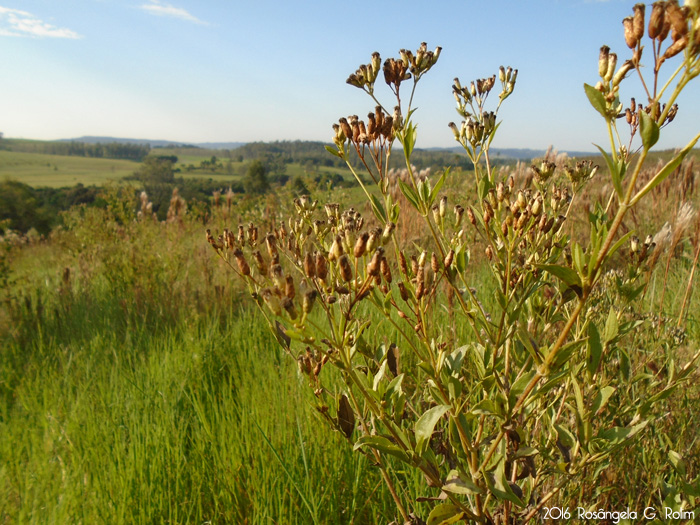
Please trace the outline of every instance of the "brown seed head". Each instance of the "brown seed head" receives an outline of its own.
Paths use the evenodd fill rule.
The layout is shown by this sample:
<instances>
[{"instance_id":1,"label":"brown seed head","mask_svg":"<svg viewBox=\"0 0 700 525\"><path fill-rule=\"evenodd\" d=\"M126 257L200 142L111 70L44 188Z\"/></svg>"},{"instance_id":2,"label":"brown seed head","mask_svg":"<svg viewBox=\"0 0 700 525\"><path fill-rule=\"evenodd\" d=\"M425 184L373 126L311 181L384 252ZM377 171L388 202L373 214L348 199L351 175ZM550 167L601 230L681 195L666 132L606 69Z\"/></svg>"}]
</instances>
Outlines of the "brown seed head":
<instances>
[{"instance_id":1,"label":"brown seed head","mask_svg":"<svg viewBox=\"0 0 700 525\"><path fill-rule=\"evenodd\" d=\"M367 130L367 134L370 140L374 140L378 138L376 133L377 129L375 117L374 113L369 113L368 115Z\"/></svg>"},{"instance_id":2,"label":"brown seed head","mask_svg":"<svg viewBox=\"0 0 700 525\"><path fill-rule=\"evenodd\" d=\"M398 286L400 294L400 295L403 301L406 302L408 301L409 295L404 283L399 281ZM404 312L399 312L402 313Z\"/></svg>"},{"instance_id":3,"label":"brown seed head","mask_svg":"<svg viewBox=\"0 0 700 525\"><path fill-rule=\"evenodd\" d=\"M380 244L382 232L381 228L375 228L370 230L368 239L366 249L370 252L374 251Z\"/></svg>"},{"instance_id":4,"label":"brown seed head","mask_svg":"<svg viewBox=\"0 0 700 525\"><path fill-rule=\"evenodd\" d=\"M408 266L406 258L403 252L399 252L399 263L400 269L402 273L405 277L409 277L408 270Z\"/></svg>"},{"instance_id":5,"label":"brown seed head","mask_svg":"<svg viewBox=\"0 0 700 525\"><path fill-rule=\"evenodd\" d=\"M293 300L288 297L284 297L281 302L282 307L286 310L289 316L292 320L296 319L297 315L298 315L294 304Z\"/></svg>"},{"instance_id":6,"label":"brown seed head","mask_svg":"<svg viewBox=\"0 0 700 525\"><path fill-rule=\"evenodd\" d=\"M601 78L605 76L608 70L608 60L610 49L608 46L601 46L599 54L599 75Z\"/></svg>"},{"instance_id":7,"label":"brown seed head","mask_svg":"<svg viewBox=\"0 0 700 525\"><path fill-rule=\"evenodd\" d=\"M265 240L268 253L271 258L275 258L277 256L276 237L271 233L266 236Z\"/></svg>"},{"instance_id":8,"label":"brown seed head","mask_svg":"<svg viewBox=\"0 0 700 525\"><path fill-rule=\"evenodd\" d=\"M288 298L293 299L295 298L295 289L294 280L292 276L293 275L287 275L285 278L285 294Z\"/></svg>"},{"instance_id":9,"label":"brown seed head","mask_svg":"<svg viewBox=\"0 0 700 525\"><path fill-rule=\"evenodd\" d=\"M261 275L267 275L267 265L262 255L259 250L255 250L252 254L258 270Z\"/></svg>"},{"instance_id":10,"label":"brown seed head","mask_svg":"<svg viewBox=\"0 0 700 525\"><path fill-rule=\"evenodd\" d=\"M373 277L379 275L381 267L381 261L384 255L384 251L382 247L378 247L369 263L367 267L367 274Z\"/></svg>"},{"instance_id":11,"label":"brown seed head","mask_svg":"<svg viewBox=\"0 0 700 525\"><path fill-rule=\"evenodd\" d=\"M240 248L236 248L233 253L233 254L236 259L239 270L240 273L245 276L250 276L250 268L247 262L241 249Z\"/></svg>"},{"instance_id":12,"label":"brown seed head","mask_svg":"<svg viewBox=\"0 0 700 525\"><path fill-rule=\"evenodd\" d=\"M279 264L273 264L270 268L270 275L278 289L283 289L286 284L284 278L282 266Z\"/></svg>"},{"instance_id":13,"label":"brown seed head","mask_svg":"<svg viewBox=\"0 0 700 525\"><path fill-rule=\"evenodd\" d=\"M315 261L314 257L311 252L307 252L304 259L304 273L307 278L311 279L315 277L316 273L316 268Z\"/></svg>"},{"instance_id":14,"label":"brown seed head","mask_svg":"<svg viewBox=\"0 0 700 525\"><path fill-rule=\"evenodd\" d=\"M380 267L381 274L384 279L387 283L392 283L392 276L390 267L388 261L386 257L382 257Z\"/></svg>"},{"instance_id":15,"label":"brown seed head","mask_svg":"<svg viewBox=\"0 0 700 525\"><path fill-rule=\"evenodd\" d=\"M369 232L363 232L358 238L355 244L354 248L353 253L356 258L360 258L365 254L367 246L367 242L369 238Z\"/></svg>"},{"instance_id":16,"label":"brown seed head","mask_svg":"<svg viewBox=\"0 0 700 525\"><path fill-rule=\"evenodd\" d=\"M345 282L350 282L353 278L352 268L350 262L349 258L347 254L342 254L338 260L341 277Z\"/></svg>"},{"instance_id":17,"label":"brown seed head","mask_svg":"<svg viewBox=\"0 0 700 525\"><path fill-rule=\"evenodd\" d=\"M643 37L644 33L645 15L645 3L637 3L633 8L634 12L633 19L633 28L634 36L637 42L640 42Z\"/></svg>"},{"instance_id":18,"label":"brown seed head","mask_svg":"<svg viewBox=\"0 0 700 525\"><path fill-rule=\"evenodd\" d=\"M674 42L687 35L689 30L688 23L688 17L689 13L688 9L679 7L677 0L668 1L665 16L668 19L672 29L672 37Z\"/></svg>"},{"instance_id":19,"label":"brown seed head","mask_svg":"<svg viewBox=\"0 0 700 525\"><path fill-rule=\"evenodd\" d=\"M327 261L325 257L320 252L316 254L316 273L317 277L321 280L325 280L328 274L328 270Z\"/></svg>"},{"instance_id":20,"label":"brown seed head","mask_svg":"<svg viewBox=\"0 0 700 525\"><path fill-rule=\"evenodd\" d=\"M634 29L634 17L630 16L623 19L622 22L624 30L624 36L627 46L631 49L636 48L638 41Z\"/></svg>"},{"instance_id":21,"label":"brown seed head","mask_svg":"<svg viewBox=\"0 0 700 525\"><path fill-rule=\"evenodd\" d=\"M467 215L470 223L475 227L477 223L475 215L473 210L471 206L470 205L467 209Z\"/></svg>"},{"instance_id":22,"label":"brown seed head","mask_svg":"<svg viewBox=\"0 0 700 525\"><path fill-rule=\"evenodd\" d=\"M688 43L688 35L686 34L672 44L665 52L662 59L668 59L674 57L685 49Z\"/></svg>"},{"instance_id":23,"label":"brown seed head","mask_svg":"<svg viewBox=\"0 0 700 525\"><path fill-rule=\"evenodd\" d=\"M431 256L431 268L436 275L439 272L440 268L439 262L437 257L435 253L433 252Z\"/></svg>"},{"instance_id":24,"label":"brown seed head","mask_svg":"<svg viewBox=\"0 0 700 525\"><path fill-rule=\"evenodd\" d=\"M261 290L260 295L267 306L271 311L275 315L281 315L281 306L278 297L268 288Z\"/></svg>"},{"instance_id":25,"label":"brown seed head","mask_svg":"<svg viewBox=\"0 0 700 525\"><path fill-rule=\"evenodd\" d=\"M446 256L444 262L444 266L447 270L448 269L450 268L454 260L455 253L454 249L451 249Z\"/></svg>"},{"instance_id":26,"label":"brown seed head","mask_svg":"<svg viewBox=\"0 0 700 525\"><path fill-rule=\"evenodd\" d=\"M342 243L342 238L337 234L330 248L328 257L331 262L336 261L344 253Z\"/></svg>"},{"instance_id":27,"label":"brown seed head","mask_svg":"<svg viewBox=\"0 0 700 525\"><path fill-rule=\"evenodd\" d=\"M653 40L657 38L661 41L665 39L661 37L663 35L666 10L666 2L654 2L651 6L651 14L649 17L649 37Z\"/></svg>"},{"instance_id":28,"label":"brown seed head","mask_svg":"<svg viewBox=\"0 0 700 525\"><path fill-rule=\"evenodd\" d=\"M464 212L464 208L460 205L455 205L454 209L455 219L455 228L457 228L461 225L463 218Z\"/></svg>"},{"instance_id":29,"label":"brown seed head","mask_svg":"<svg viewBox=\"0 0 700 525\"><path fill-rule=\"evenodd\" d=\"M308 290L304 295L302 299L302 309L305 314L310 313L313 307L314 302L317 296L316 290Z\"/></svg>"},{"instance_id":30,"label":"brown seed head","mask_svg":"<svg viewBox=\"0 0 700 525\"><path fill-rule=\"evenodd\" d=\"M383 229L381 237L381 241L382 245L386 245L390 240L393 233L396 227L396 224L392 222L388 222Z\"/></svg>"}]
</instances>

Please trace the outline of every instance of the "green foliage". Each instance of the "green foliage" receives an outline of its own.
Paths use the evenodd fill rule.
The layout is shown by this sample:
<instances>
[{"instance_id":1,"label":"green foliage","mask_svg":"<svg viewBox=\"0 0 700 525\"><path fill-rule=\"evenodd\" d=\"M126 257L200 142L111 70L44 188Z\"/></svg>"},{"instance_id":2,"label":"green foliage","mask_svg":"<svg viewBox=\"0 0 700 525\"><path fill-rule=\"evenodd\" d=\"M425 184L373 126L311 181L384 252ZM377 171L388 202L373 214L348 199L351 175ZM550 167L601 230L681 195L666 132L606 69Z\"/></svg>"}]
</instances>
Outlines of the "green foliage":
<instances>
[{"instance_id":1,"label":"green foliage","mask_svg":"<svg viewBox=\"0 0 700 525\"><path fill-rule=\"evenodd\" d=\"M254 160L249 166L246 174L243 180L243 185L244 189L247 194L264 194L271 188L267 176L267 170L263 162L259 160Z\"/></svg>"},{"instance_id":2,"label":"green foliage","mask_svg":"<svg viewBox=\"0 0 700 525\"><path fill-rule=\"evenodd\" d=\"M39 204L36 193L30 186L14 181L6 180L0 183L0 221L4 222L5 226L3 230L7 228L25 233L31 228L35 228L40 232L46 234L50 230L51 222L50 214Z\"/></svg>"},{"instance_id":3,"label":"green foliage","mask_svg":"<svg viewBox=\"0 0 700 525\"><path fill-rule=\"evenodd\" d=\"M87 143L76 141L37 141L14 139L7 139L2 141L2 149L9 151L46 154L112 159L122 159L136 161L142 161L150 153L150 146L146 145L115 142L109 143Z\"/></svg>"}]
</instances>

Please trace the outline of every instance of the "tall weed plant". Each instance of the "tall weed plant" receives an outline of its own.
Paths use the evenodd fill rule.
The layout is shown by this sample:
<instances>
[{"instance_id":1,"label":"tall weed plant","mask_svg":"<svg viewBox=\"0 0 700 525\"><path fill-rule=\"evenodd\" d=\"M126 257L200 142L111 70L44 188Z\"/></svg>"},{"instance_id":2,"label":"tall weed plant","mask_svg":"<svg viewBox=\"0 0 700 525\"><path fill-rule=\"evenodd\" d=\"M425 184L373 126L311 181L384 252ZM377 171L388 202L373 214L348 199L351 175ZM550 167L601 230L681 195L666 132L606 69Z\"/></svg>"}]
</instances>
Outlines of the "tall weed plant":
<instances>
[{"instance_id":1,"label":"tall weed plant","mask_svg":"<svg viewBox=\"0 0 700 525\"><path fill-rule=\"evenodd\" d=\"M586 97L602 119L610 143L600 147L610 191L587 210L587 240L570 237L568 224L588 183L604 176L592 162L541 160L530 167L530 176L520 181L492 167L490 149L499 129L502 105L514 92L519 71L501 66L495 75L452 86L462 123L449 126L474 165L472 194L451 205L443 191L450 169L431 177L417 172L410 162L418 134L412 102L418 83L438 62L441 48L429 51L426 44L383 61L376 52L346 82L368 94L375 106L365 121L356 116L338 119L329 152L348 161L352 151L362 160L362 173L348 163L367 200L369 216L339 204L298 197L292 217L265 228L252 222L207 240L245 283L281 346L298 364L299 372L312 390L319 416L378 469L394 501L398 522L437 525L461 521L510 524L541 520L555 507L567 518L576 509L666 506L680 517L698 505L698 473L663 431L668 399L692 375L698 355L683 349L683 311L676 331L661 326L661 320L643 315L639 306L657 245L651 237L640 240L633 230L623 234L622 221L678 168L700 138L700 133L664 164L645 172L647 156L678 112L677 97L700 72L700 3L690 0L681 8L676 1L655 2L649 12L639 3L622 23L630 57L622 60L605 45L599 52L598 81L583 85ZM419 218L427 235L412 243L401 242L406 213ZM482 246L493 287L487 286L471 258L473 246ZM644 91L625 106L622 89L632 75L640 77ZM460 337L441 319L444 312L472 327L469 337ZM377 315L394 329L394 340L376 338ZM390 177L390 160L394 154L406 165L403 177ZM382 103L376 90L382 78L394 97L391 104ZM420 496L406 486L411 475L424 478ZM664 476L643 476L656 470ZM629 490L614 490L622 482Z\"/></svg>"}]
</instances>

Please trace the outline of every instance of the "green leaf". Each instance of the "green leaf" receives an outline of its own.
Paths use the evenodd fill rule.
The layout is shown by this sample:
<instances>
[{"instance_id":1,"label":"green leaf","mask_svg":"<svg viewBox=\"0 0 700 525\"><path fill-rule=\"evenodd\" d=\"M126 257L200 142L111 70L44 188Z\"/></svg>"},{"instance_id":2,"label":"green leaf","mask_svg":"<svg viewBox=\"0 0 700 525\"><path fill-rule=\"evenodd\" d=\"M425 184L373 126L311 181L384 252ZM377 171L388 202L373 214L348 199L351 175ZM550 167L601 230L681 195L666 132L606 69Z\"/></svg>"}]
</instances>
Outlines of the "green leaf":
<instances>
[{"instance_id":1,"label":"green leaf","mask_svg":"<svg viewBox=\"0 0 700 525\"><path fill-rule=\"evenodd\" d=\"M593 107L597 111L609 122L610 118L607 113L607 109L605 99L603 94L594 87L584 83L584 89L589 101Z\"/></svg>"},{"instance_id":2,"label":"green leaf","mask_svg":"<svg viewBox=\"0 0 700 525\"><path fill-rule=\"evenodd\" d=\"M409 159L415 146L416 138L416 126L409 121L404 127L403 132L401 136L401 142L404 150L405 158Z\"/></svg>"},{"instance_id":3,"label":"green leaf","mask_svg":"<svg viewBox=\"0 0 700 525\"><path fill-rule=\"evenodd\" d=\"M329 145L324 145L325 149L330 153L340 158L342 158L342 156L340 152L335 148Z\"/></svg>"},{"instance_id":4,"label":"green leaf","mask_svg":"<svg viewBox=\"0 0 700 525\"><path fill-rule=\"evenodd\" d=\"M464 515L463 511L456 505L449 503L444 503L436 506L430 513L427 521L427 525L449 525L460 521Z\"/></svg>"},{"instance_id":5,"label":"green leaf","mask_svg":"<svg viewBox=\"0 0 700 525\"><path fill-rule=\"evenodd\" d=\"M681 476L685 477L686 473L686 465L684 461L682 456L678 453L672 450L668 454L669 460L675 469Z\"/></svg>"},{"instance_id":6,"label":"green leaf","mask_svg":"<svg viewBox=\"0 0 700 525\"><path fill-rule=\"evenodd\" d=\"M406 463L410 463L410 460L408 456L403 450L386 438L382 436L361 436L355 443L353 450L357 450L364 446L372 448L395 457Z\"/></svg>"},{"instance_id":7,"label":"green leaf","mask_svg":"<svg viewBox=\"0 0 700 525\"><path fill-rule=\"evenodd\" d=\"M572 373L571 383L575 398L576 402L577 412L580 419L583 420L585 419L585 405L583 399L583 394L580 386L574 375Z\"/></svg>"},{"instance_id":8,"label":"green leaf","mask_svg":"<svg viewBox=\"0 0 700 525\"><path fill-rule=\"evenodd\" d=\"M576 271L570 268L558 265L540 264L536 267L548 272L561 280L566 284L571 287L577 286L582 289L582 283L580 277Z\"/></svg>"},{"instance_id":9,"label":"green leaf","mask_svg":"<svg viewBox=\"0 0 700 525\"><path fill-rule=\"evenodd\" d=\"M450 168L446 168L443 172L431 192L430 201L430 206L434 202L438 194L446 179L446 176L450 173Z\"/></svg>"},{"instance_id":10,"label":"green leaf","mask_svg":"<svg viewBox=\"0 0 700 525\"><path fill-rule=\"evenodd\" d=\"M462 365L464 359L469 349L469 345L465 345L456 349L446 357L445 364L445 370L451 375L459 375Z\"/></svg>"},{"instance_id":11,"label":"green leaf","mask_svg":"<svg viewBox=\"0 0 700 525\"><path fill-rule=\"evenodd\" d=\"M587 260L586 259L583 249L579 243L574 242L571 249L573 262L578 274L583 276Z\"/></svg>"},{"instance_id":12,"label":"green leaf","mask_svg":"<svg viewBox=\"0 0 700 525\"><path fill-rule=\"evenodd\" d=\"M495 415L501 415L501 414L496 403L490 399L484 399L478 403L472 408L470 412L474 414Z\"/></svg>"},{"instance_id":13,"label":"green leaf","mask_svg":"<svg viewBox=\"0 0 700 525\"><path fill-rule=\"evenodd\" d=\"M399 187L402 192L406 198L410 203L416 210L420 211L419 202L419 198L416 192L413 188L402 181L402 180L398 179Z\"/></svg>"},{"instance_id":14,"label":"green leaf","mask_svg":"<svg viewBox=\"0 0 700 525\"><path fill-rule=\"evenodd\" d=\"M609 259L620 247L624 245L627 241L634 233L632 230L621 237L612 247L608 253L606 257L607 258Z\"/></svg>"},{"instance_id":15,"label":"green leaf","mask_svg":"<svg viewBox=\"0 0 700 525\"><path fill-rule=\"evenodd\" d=\"M506 500L511 502L520 507L524 507L525 504L522 500L522 489L516 484L511 484L508 480L505 473L505 461L501 460L498 465L494 473L487 473L484 478L487 484L489 489L495 496L501 500ZM519 491L521 495L516 495L514 489Z\"/></svg>"},{"instance_id":16,"label":"green leaf","mask_svg":"<svg viewBox=\"0 0 700 525\"><path fill-rule=\"evenodd\" d=\"M644 148L647 152L655 145L659 138L660 133L658 124L656 122L651 116L644 111L639 112L640 120L640 134Z\"/></svg>"},{"instance_id":17,"label":"green leaf","mask_svg":"<svg viewBox=\"0 0 700 525\"><path fill-rule=\"evenodd\" d=\"M387 368L387 361L384 361L375 375L373 379L373 390L377 391L380 383L385 376Z\"/></svg>"},{"instance_id":18,"label":"green leaf","mask_svg":"<svg viewBox=\"0 0 700 525\"><path fill-rule=\"evenodd\" d=\"M587 340L585 339L581 339L572 341L561 347L553 361L551 366L554 371L566 363L571 357L575 351L579 349Z\"/></svg>"},{"instance_id":19,"label":"green leaf","mask_svg":"<svg viewBox=\"0 0 700 525\"><path fill-rule=\"evenodd\" d=\"M496 133L500 126L501 122L498 122L494 127L489 136L487 141L485 145L485 149L489 149L491 144L491 143L496 135Z\"/></svg>"},{"instance_id":20,"label":"green leaf","mask_svg":"<svg viewBox=\"0 0 700 525\"><path fill-rule=\"evenodd\" d=\"M511 409L515 406L517 400L524 391L526 387L535 375L536 371L532 369L531 371L523 374L518 378L512 386L509 393L509 405Z\"/></svg>"},{"instance_id":21,"label":"green leaf","mask_svg":"<svg viewBox=\"0 0 700 525\"><path fill-rule=\"evenodd\" d=\"M647 426L648 421L643 421L631 427L614 427L605 431L600 434L601 438L607 441L612 445L619 445L630 439Z\"/></svg>"},{"instance_id":22,"label":"green leaf","mask_svg":"<svg viewBox=\"0 0 700 525\"><path fill-rule=\"evenodd\" d=\"M389 218L391 222L397 223L399 218L400 208L398 203L396 203L391 206L390 213L389 212L390 217Z\"/></svg>"},{"instance_id":23,"label":"green leaf","mask_svg":"<svg viewBox=\"0 0 700 525\"><path fill-rule=\"evenodd\" d=\"M592 321L588 326L588 340L587 365L587 371L591 377L596 374L602 356L603 348L597 327Z\"/></svg>"},{"instance_id":24,"label":"green leaf","mask_svg":"<svg viewBox=\"0 0 700 525\"><path fill-rule=\"evenodd\" d=\"M555 429L557 432L559 440L565 447L571 448L575 445L576 439L573 433L572 433L566 428L558 424L554 424Z\"/></svg>"},{"instance_id":25,"label":"green leaf","mask_svg":"<svg viewBox=\"0 0 700 525\"><path fill-rule=\"evenodd\" d=\"M603 334L603 339L606 344L610 342L617 337L619 329L618 321L616 311L611 307L605 326Z\"/></svg>"},{"instance_id":26,"label":"green leaf","mask_svg":"<svg viewBox=\"0 0 700 525\"><path fill-rule=\"evenodd\" d=\"M605 160L612 179L613 185L618 196L618 198L622 199L623 193L621 182L623 178L626 165L621 159L618 163L599 146L594 144L601 153Z\"/></svg>"},{"instance_id":27,"label":"green leaf","mask_svg":"<svg viewBox=\"0 0 700 525\"><path fill-rule=\"evenodd\" d=\"M369 193L370 197L372 201L372 207L376 217L383 223L387 222L386 212L383 205L376 195Z\"/></svg>"},{"instance_id":28,"label":"green leaf","mask_svg":"<svg viewBox=\"0 0 700 525\"><path fill-rule=\"evenodd\" d=\"M613 386L606 386L601 389L596 396L593 401L591 408L591 413L596 416L607 404L610 398L616 390Z\"/></svg>"},{"instance_id":29,"label":"green leaf","mask_svg":"<svg viewBox=\"0 0 700 525\"><path fill-rule=\"evenodd\" d=\"M457 470L453 470L448 474L445 485L441 489L445 491L456 494L468 495L475 494L479 494L483 493L483 490L471 480L462 478Z\"/></svg>"},{"instance_id":30,"label":"green leaf","mask_svg":"<svg viewBox=\"0 0 700 525\"><path fill-rule=\"evenodd\" d=\"M444 405L437 405L426 412L415 422L416 452L418 455L422 455L427 448L431 436L436 425L439 420L446 412L450 410L450 406Z\"/></svg>"}]
</instances>

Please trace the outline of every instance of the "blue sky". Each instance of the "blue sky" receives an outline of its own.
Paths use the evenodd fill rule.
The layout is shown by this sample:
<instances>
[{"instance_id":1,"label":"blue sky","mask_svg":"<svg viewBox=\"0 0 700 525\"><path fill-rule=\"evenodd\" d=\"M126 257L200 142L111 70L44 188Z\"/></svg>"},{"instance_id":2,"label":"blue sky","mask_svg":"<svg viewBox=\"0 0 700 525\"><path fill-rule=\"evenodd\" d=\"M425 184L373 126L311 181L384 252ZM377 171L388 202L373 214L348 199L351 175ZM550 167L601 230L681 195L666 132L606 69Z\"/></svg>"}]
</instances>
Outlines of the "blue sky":
<instances>
[{"instance_id":1,"label":"blue sky","mask_svg":"<svg viewBox=\"0 0 700 525\"><path fill-rule=\"evenodd\" d=\"M503 123L493 146L593 150L592 143L606 144L605 125L586 101L582 83L596 84L598 50L604 43L627 59L621 20L632 12L633 2L617 0L447 1L429 3L405 0L333 2L262 0L248 3L206 0L0 0L0 131L8 137L52 139L97 135L196 142L214 141L331 140L331 126L340 116L368 114L375 104L359 90L344 83L347 76L379 50L383 59L397 55L400 48L416 49L421 41L444 47L439 62L420 83L414 105L418 107L419 147L450 146L456 144L446 123L459 120L451 93L452 80L456 75L464 82L496 73L499 64L520 69L515 92L500 111ZM700 121L699 81L681 97L679 115L663 136L659 147L683 146L696 132ZM639 84L630 81L622 101L634 96L643 101ZM378 80L378 97L393 107L389 90Z\"/></svg>"}]
</instances>

